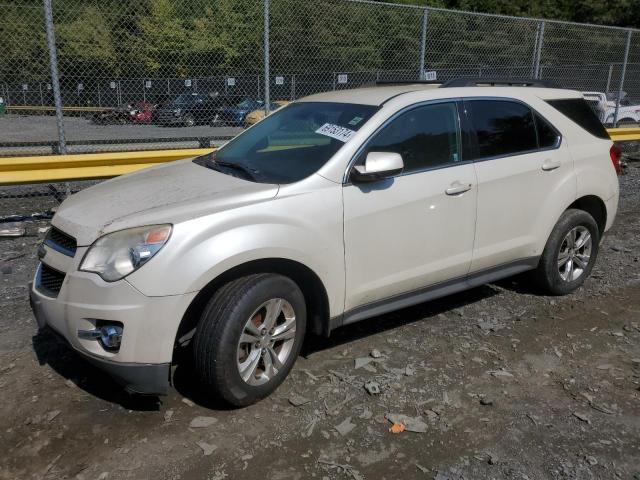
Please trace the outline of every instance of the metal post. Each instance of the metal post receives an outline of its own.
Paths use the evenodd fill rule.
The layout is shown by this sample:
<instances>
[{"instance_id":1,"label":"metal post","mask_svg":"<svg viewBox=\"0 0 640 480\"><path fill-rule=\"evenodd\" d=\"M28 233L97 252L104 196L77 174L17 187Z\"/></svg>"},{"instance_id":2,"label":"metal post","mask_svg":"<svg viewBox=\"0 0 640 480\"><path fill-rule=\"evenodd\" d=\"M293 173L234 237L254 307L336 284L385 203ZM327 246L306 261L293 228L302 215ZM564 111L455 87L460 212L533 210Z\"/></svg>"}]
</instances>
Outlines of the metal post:
<instances>
[{"instance_id":1,"label":"metal post","mask_svg":"<svg viewBox=\"0 0 640 480\"><path fill-rule=\"evenodd\" d=\"M43 5L44 9L46 33L50 64L52 88L53 90L57 124L59 145L59 153L66 154L67 152L64 128L62 104L59 80L54 28L52 6L51 0L43 0Z\"/></svg>"},{"instance_id":2,"label":"metal post","mask_svg":"<svg viewBox=\"0 0 640 480\"><path fill-rule=\"evenodd\" d=\"M270 65L269 38L269 20L270 16L269 14L270 0L264 0L264 35L264 77L264 99L265 113L267 116L270 112L270 73L269 69Z\"/></svg>"},{"instance_id":3,"label":"metal post","mask_svg":"<svg viewBox=\"0 0 640 480\"><path fill-rule=\"evenodd\" d=\"M543 45L545 28L545 21L539 23L538 30L537 43L535 53L534 78L539 80L541 71L540 70L540 65Z\"/></svg>"},{"instance_id":4,"label":"metal post","mask_svg":"<svg viewBox=\"0 0 640 480\"><path fill-rule=\"evenodd\" d=\"M632 34L632 30L627 30L627 38L624 57L622 68L620 83L617 96L613 124L614 128L617 128L618 117L621 98L625 79L629 53L631 41Z\"/></svg>"},{"instance_id":5,"label":"metal post","mask_svg":"<svg viewBox=\"0 0 640 480\"><path fill-rule=\"evenodd\" d=\"M426 40L428 20L428 8L424 8L422 16L421 35L420 57L419 60L420 69L419 74L419 79L424 80L425 78L425 67L426 45Z\"/></svg>"},{"instance_id":6,"label":"metal post","mask_svg":"<svg viewBox=\"0 0 640 480\"><path fill-rule=\"evenodd\" d=\"M613 64L610 64L609 67L607 82L606 86L605 93L607 93L610 91L610 87L612 76L613 68Z\"/></svg>"}]
</instances>

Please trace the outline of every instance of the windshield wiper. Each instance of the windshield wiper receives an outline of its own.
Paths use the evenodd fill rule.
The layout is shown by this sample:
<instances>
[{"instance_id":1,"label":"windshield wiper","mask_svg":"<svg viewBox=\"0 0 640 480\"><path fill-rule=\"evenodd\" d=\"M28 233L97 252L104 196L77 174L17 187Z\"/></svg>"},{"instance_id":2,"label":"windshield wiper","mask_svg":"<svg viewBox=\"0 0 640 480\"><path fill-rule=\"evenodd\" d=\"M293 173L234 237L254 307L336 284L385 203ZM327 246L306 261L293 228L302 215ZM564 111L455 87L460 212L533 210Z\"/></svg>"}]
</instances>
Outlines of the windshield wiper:
<instances>
[{"instance_id":1,"label":"windshield wiper","mask_svg":"<svg viewBox=\"0 0 640 480\"><path fill-rule=\"evenodd\" d=\"M252 181L255 180L256 175L257 171L253 170L249 167L244 165L235 163L218 160L213 160L213 164L219 166L235 170L241 172Z\"/></svg>"}]
</instances>

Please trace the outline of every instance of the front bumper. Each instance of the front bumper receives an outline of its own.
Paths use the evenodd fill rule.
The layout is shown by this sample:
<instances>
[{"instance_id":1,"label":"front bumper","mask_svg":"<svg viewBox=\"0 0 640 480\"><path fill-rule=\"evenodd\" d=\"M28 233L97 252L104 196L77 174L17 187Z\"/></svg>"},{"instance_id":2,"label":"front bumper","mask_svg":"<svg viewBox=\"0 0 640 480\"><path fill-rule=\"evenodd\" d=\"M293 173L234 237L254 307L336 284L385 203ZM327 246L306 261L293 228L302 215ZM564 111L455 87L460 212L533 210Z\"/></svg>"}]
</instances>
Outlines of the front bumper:
<instances>
[{"instance_id":1,"label":"front bumper","mask_svg":"<svg viewBox=\"0 0 640 480\"><path fill-rule=\"evenodd\" d=\"M122 363L114 362L92 356L74 349L77 353L90 363L104 371L127 391L134 394L151 395L167 395L170 381L170 363L156 364ZM51 331L66 344L72 348L67 339L54 330L45 325L43 329ZM36 310L32 302L32 309Z\"/></svg>"},{"instance_id":2,"label":"front bumper","mask_svg":"<svg viewBox=\"0 0 640 480\"><path fill-rule=\"evenodd\" d=\"M67 272L57 296L37 286L40 265L34 281L30 286L30 301L38 326L42 329L48 327L60 336L79 354L111 375L129 391L147 394L165 394L168 388L170 367L177 330L183 316L196 293L159 297L147 297L125 280L110 283L103 281L98 275L77 271L76 260L48 249L45 260L50 267ZM78 330L93 330L101 321L120 322L123 326L122 341L118 351L106 350L98 340L78 337ZM60 263L66 259L68 264L63 267ZM77 258L83 256L78 252Z\"/></svg>"}]
</instances>

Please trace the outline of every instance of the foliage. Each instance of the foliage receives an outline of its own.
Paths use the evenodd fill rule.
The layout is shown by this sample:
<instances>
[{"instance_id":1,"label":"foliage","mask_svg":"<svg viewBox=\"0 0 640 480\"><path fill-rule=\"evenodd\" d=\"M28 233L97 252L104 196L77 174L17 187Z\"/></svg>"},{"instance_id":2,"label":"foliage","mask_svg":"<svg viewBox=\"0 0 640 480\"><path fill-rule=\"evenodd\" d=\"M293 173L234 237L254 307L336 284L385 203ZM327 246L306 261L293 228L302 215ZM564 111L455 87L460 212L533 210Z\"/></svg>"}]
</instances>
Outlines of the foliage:
<instances>
[{"instance_id":1,"label":"foliage","mask_svg":"<svg viewBox=\"0 0 640 480\"><path fill-rule=\"evenodd\" d=\"M62 78L87 78L99 81L116 78L198 77L229 74L262 73L263 0L58 0L53 3L60 70ZM521 16L542 17L640 27L640 11L635 0L540 0L386 0L386 4L377 6L338 0L271 0L271 62L273 73L394 70L417 70L419 63L422 10L387 5L392 2ZM426 59L427 67L449 66L470 67L519 65L530 66L537 33L537 22L497 19L434 10L429 18ZM41 0L0 0L0 7L3 13L0 81L15 83L26 81L48 81L48 61ZM543 62L550 63L589 57L591 51L611 52L617 62L625 33L608 31L594 38L593 29L549 27L548 45L554 48L543 55Z\"/></svg>"}]
</instances>

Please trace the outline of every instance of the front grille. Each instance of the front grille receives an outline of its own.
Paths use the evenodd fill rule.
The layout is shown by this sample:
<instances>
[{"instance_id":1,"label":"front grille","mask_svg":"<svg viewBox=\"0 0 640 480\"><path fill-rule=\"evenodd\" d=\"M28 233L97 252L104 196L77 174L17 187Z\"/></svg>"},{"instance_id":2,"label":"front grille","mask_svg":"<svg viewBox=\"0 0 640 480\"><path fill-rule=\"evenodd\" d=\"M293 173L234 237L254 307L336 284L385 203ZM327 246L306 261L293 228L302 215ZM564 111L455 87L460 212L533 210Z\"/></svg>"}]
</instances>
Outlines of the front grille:
<instances>
[{"instance_id":1,"label":"front grille","mask_svg":"<svg viewBox=\"0 0 640 480\"><path fill-rule=\"evenodd\" d=\"M44 291L44 293L49 294L53 296L57 296L61 289L65 276L65 274L48 266L43 263L41 263L39 275L37 281L37 288Z\"/></svg>"},{"instance_id":2,"label":"front grille","mask_svg":"<svg viewBox=\"0 0 640 480\"><path fill-rule=\"evenodd\" d=\"M77 248L77 244L75 239L55 227L51 227L45 239L45 244L57 251L71 257L75 255Z\"/></svg>"}]
</instances>

